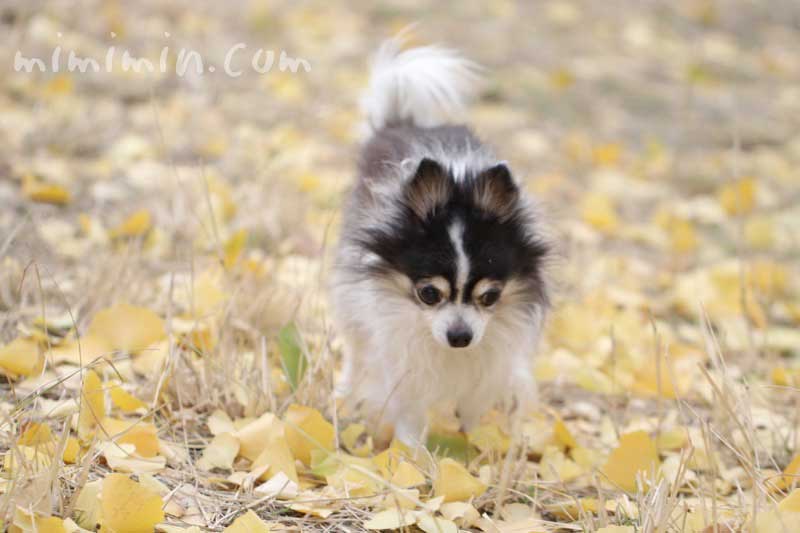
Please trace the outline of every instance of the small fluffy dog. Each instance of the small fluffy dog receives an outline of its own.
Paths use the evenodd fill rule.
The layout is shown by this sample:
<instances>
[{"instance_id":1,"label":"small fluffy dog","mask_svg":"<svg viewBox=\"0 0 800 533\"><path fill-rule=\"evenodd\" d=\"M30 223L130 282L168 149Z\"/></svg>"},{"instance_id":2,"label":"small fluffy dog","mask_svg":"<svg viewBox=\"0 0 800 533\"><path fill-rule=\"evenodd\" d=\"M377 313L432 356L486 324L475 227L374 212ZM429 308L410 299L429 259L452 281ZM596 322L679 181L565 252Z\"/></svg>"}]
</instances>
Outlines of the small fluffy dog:
<instances>
[{"instance_id":1,"label":"small fluffy dog","mask_svg":"<svg viewBox=\"0 0 800 533\"><path fill-rule=\"evenodd\" d=\"M479 79L477 66L452 51L432 46L401 51L401 41L385 42L374 59L370 85L362 101L369 137L362 148L357 182L344 209L342 231L333 273L332 300L335 320L345 342L343 372L336 392L362 406L385 425L394 425L395 436L409 444L424 442L428 410L453 404L465 429L478 423L483 413L497 404L523 406L535 398L536 387L532 375L532 358L549 300L543 265L548 252L533 206L507 167L465 126L450 123L462 112Z\"/></svg>"}]
</instances>

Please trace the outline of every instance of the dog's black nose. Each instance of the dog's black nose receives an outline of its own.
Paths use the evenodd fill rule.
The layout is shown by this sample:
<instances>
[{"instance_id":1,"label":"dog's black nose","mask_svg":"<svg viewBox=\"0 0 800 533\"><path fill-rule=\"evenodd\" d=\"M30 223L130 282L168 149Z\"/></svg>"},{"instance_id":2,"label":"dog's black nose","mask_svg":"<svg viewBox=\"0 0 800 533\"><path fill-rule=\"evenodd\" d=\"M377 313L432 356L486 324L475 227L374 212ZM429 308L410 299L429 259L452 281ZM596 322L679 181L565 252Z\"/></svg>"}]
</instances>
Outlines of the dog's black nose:
<instances>
[{"instance_id":1,"label":"dog's black nose","mask_svg":"<svg viewBox=\"0 0 800 533\"><path fill-rule=\"evenodd\" d=\"M459 348L468 346L472 339L472 332L468 329L463 327L448 329L447 338L450 346Z\"/></svg>"}]
</instances>

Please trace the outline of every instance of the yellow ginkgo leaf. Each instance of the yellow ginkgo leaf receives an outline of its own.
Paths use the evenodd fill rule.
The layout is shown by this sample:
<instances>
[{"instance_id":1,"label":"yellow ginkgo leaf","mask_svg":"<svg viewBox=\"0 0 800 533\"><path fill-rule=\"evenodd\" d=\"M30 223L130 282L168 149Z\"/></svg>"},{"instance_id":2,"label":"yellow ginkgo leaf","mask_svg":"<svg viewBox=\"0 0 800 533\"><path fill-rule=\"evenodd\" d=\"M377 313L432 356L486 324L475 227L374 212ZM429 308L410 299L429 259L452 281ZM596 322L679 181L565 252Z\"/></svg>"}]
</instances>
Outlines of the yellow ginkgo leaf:
<instances>
[{"instance_id":1,"label":"yellow ginkgo leaf","mask_svg":"<svg viewBox=\"0 0 800 533\"><path fill-rule=\"evenodd\" d=\"M275 434L280 434L283 439L284 433L281 421L271 413L267 412L257 419L249 421L235 432L234 436L240 441L240 449L239 454L251 461L255 461L265 447L268 439Z\"/></svg>"},{"instance_id":2,"label":"yellow ginkgo leaf","mask_svg":"<svg viewBox=\"0 0 800 533\"><path fill-rule=\"evenodd\" d=\"M138 409L147 409L146 404L131 394L126 391L119 385L115 385L110 389L109 393L112 403L123 412L128 413L136 411Z\"/></svg>"},{"instance_id":3,"label":"yellow ginkgo leaf","mask_svg":"<svg viewBox=\"0 0 800 533\"><path fill-rule=\"evenodd\" d=\"M51 349L48 355L48 360L54 364L67 363L83 366L88 365L97 359L111 354L113 350L105 338L94 335L82 335L79 339L69 341Z\"/></svg>"},{"instance_id":4,"label":"yellow ginkgo leaf","mask_svg":"<svg viewBox=\"0 0 800 533\"><path fill-rule=\"evenodd\" d=\"M163 320L151 310L141 307L134 306L124 303L120 303L97 313L90 324L88 330L89 334L104 339L113 350L119 350L129 352L138 352L163 339L166 335Z\"/></svg>"},{"instance_id":5,"label":"yellow ginkgo leaf","mask_svg":"<svg viewBox=\"0 0 800 533\"><path fill-rule=\"evenodd\" d=\"M786 293L790 285L790 275L789 271L784 265L771 261L758 261L751 265L748 278L749 283L761 294L771 297L775 297Z\"/></svg>"},{"instance_id":6,"label":"yellow ginkgo leaf","mask_svg":"<svg viewBox=\"0 0 800 533\"><path fill-rule=\"evenodd\" d=\"M66 533L69 531L65 526L63 519L55 517L46 517L30 514L25 508L17 507L14 513L13 521L9 530L11 533L22 532L53 533Z\"/></svg>"},{"instance_id":7,"label":"yellow ginkgo leaf","mask_svg":"<svg viewBox=\"0 0 800 533\"><path fill-rule=\"evenodd\" d=\"M568 482L585 473L582 467L572 460L567 458L563 452L554 446L547 446L540 462L540 475L543 480L549 482L555 481Z\"/></svg>"},{"instance_id":8,"label":"yellow ginkgo leaf","mask_svg":"<svg viewBox=\"0 0 800 533\"><path fill-rule=\"evenodd\" d=\"M146 458L152 458L159 454L159 444L157 434L157 429L154 424L137 420L124 420L107 417L102 420L102 427L104 431L103 438L107 438L118 444L131 444L135 446L135 451L138 456Z\"/></svg>"},{"instance_id":9,"label":"yellow ginkgo leaf","mask_svg":"<svg viewBox=\"0 0 800 533\"><path fill-rule=\"evenodd\" d=\"M333 452L335 439L335 431L332 425L316 409L292 403L287 410L284 417L286 440L294 456L308 466L311 461L311 451L319 449Z\"/></svg>"},{"instance_id":10,"label":"yellow ginkgo leaf","mask_svg":"<svg viewBox=\"0 0 800 533\"><path fill-rule=\"evenodd\" d=\"M66 446L62 455L63 461L68 464L75 464L78 460L80 452L80 445L78 440L74 437L71 436L67 438Z\"/></svg>"},{"instance_id":11,"label":"yellow ginkgo leaf","mask_svg":"<svg viewBox=\"0 0 800 533\"><path fill-rule=\"evenodd\" d=\"M99 376L92 370L87 370L83 378L80 400L80 409L78 423L78 435L84 441L90 438L98 424L105 416L105 395L102 382Z\"/></svg>"},{"instance_id":12,"label":"yellow ginkgo leaf","mask_svg":"<svg viewBox=\"0 0 800 533\"><path fill-rule=\"evenodd\" d=\"M373 448L373 442L372 437L368 434L364 425L355 423L350 425L341 432L340 438L343 445L352 455L359 457L367 457L371 455Z\"/></svg>"},{"instance_id":13,"label":"yellow ginkgo leaf","mask_svg":"<svg viewBox=\"0 0 800 533\"><path fill-rule=\"evenodd\" d=\"M220 409L216 409L208 418L207 425L212 435L218 435L222 433L234 433L236 430L233 422L228 414L224 411Z\"/></svg>"},{"instance_id":14,"label":"yellow ginkgo leaf","mask_svg":"<svg viewBox=\"0 0 800 533\"><path fill-rule=\"evenodd\" d=\"M470 503L464 502L448 502L441 505L439 511L445 519L452 521L462 528L469 528L475 525L480 519L480 514L476 508Z\"/></svg>"},{"instance_id":15,"label":"yellow ginkgo leaf","mask_svg":"<svg viewBox=\"0 0 800 533\"><path fill-rule=\"evenodd\" d=\"M677 218L673 218L668 230L672 250L678 253L685 254L693 252L697 249L699 243L699 239L692 223L688 220Z\"/></svg>"},{"instance_id":16,"label":"yellow ginkgo leaf","mask_svg":"<svg viewBox=\"0 0 800 533\"><path fill-rule=\"evenodd\" d=\"M231 269L237 264L247 243L248 234L246 230L242 229L234 233L226 242L224 246L224 251L223 264L226 269Z\"/></svg>"},{"instance_id":17,"label":"yellow ginkgo leaf","mask_svg":"<svg viewBox=\"0 0 800 533\"><path fill-rule=\"evenodd\" d=\"M620 436L618 447L612 451L605 466L602 468L602 472L614 486L618 487L627 492L635 492L637 488L636 478L640 474L647 475L658 470L659 460L656 444L645 431L636 431Z\"/></svg>"},{"instance_id":18,"label":"yellow ginkgo leaf","mask_svg":"<svg viewBox=\"0 0 800 533\"><path fill-rule=\"evenodd\" d=\"M341 454L334 458L339 460L334 462L336 469L332 474L325 476L328 486L352 497L368 497L376 495L382 487L379 483L372 462L367 459L358 458Z\"/></svg>"},{"instance_id":19,"label":"yellow ginkgo leaf","mask_svg":"<svg viewBox=\"0 0 800 533\"><path fill-rule=\"evenodd\" d=\"M276 419L274 423L269 425L267 430L261 434L262 441L259 446L261 450L259 454L253 461L251 471L267 465L268 469L259 476L259 480L266 480L282 472L295 483L299 482L295 465L295 459L291 452L285 437L285 432L282 423ZM239 432L239 438L241 446L240 454L245 455L243 450L245 445ZM252 443L247 446L252 448Z\"/></svg>"},{"instance_id":20,"label":"yellow ginkgo leaf","mask_svg":"<svg viewBox=\"0 0 800 533\"><path fill-rule=\"evenodd\" d=\"M196 463L199 468L203 470L210 470L217 468L228 470L232 469L234 460L238 454L240 445L238 439L229 433L220 433L214 437L212 441L204 450L202 456Z\"/></svg>"},{"instance_id":21,"label":"yellow ginkgo leaf","mask_svg":"<svg viewBox=\"0 0 800 533\"><path fill-rule=\"evenodd\" d=\"M415 513L401 509L393 508L375 514L371 519L364 523L364 528L370 530L394 530L402 528L406 528L415 524L417 520Z\"/></svg>"},{"instance_id":22,"label":"yellow ginkgo leaf","mask_svg":"<svg viewBox=\"0 0 800 533\"><path fill-rule=\"evenodd\" d=\"M266 523L259 518L252 510L248 510L247 512L241 515L233 521L230 526L226 527L223 531L225 533L270 533L270 530Z\"/></svg>"},{"instance_id":23,"label":"yellow ginkgo leaf","mask_svg":"<svg viewBox=\"0 0 800 533\"><path fill-rule=\"evenodd\" d=\"M387 480L390 480L400 463L407 455L401 450L391 447L375 455L372 459L373 464L377 467L382 477Z\"/></svg>"},{"instance_id":24,"label":"yellow ginkgo leaf","mask_svg":"<svg viewBox=\"0 0 800 533\"><path fill-rule=\"evenodd\" d=\"M761 512L756 520L756 525L754 533L775 533L779 532L792 533L796 533L800 532L800 489L795 489L775 507Z\"/></svg>"},{"instance_id":25,"label":"yellow ginkgo leaf","mask_svg":"<svg viewBox=\"0 0 800 533\"><path fill-rule=\"evenodd\" d=\"M563 450L576 448L578 444L574 437L567 427L563 420L559 417L557 417L553 426L553 435L555 443Z\"/></svg>"},{"instance_id":26,"label":"yellow ginkgo leaf","mask_svg":"<svg viewBox=\"0 0 800 533\"><path fill-rule=\"evenodd\" d=\"M595 146L592 150L592 159L595 165L600 166L612 166L618 164L622 155L622 147L616 143L608 143Z\"/></svg>"},{"instance_id":27,"label":"yellow ginkgo leaf","mask_svg":"<svg viewBox=\"0 0 800 533\"><path fill-rule=\"evenodd\" d=\"M101 500L103 530L112 531L116 533L148 533L154 530L155 525L164 519L164 513L162 509L163 502L161 497L157 492L134 481L126 475L115 473L111 473L103 480Z\"/></svg>"},{"instance_id":28,"label":"yellow ginkgo leaf","mask_svg":"<svg viewBox=\"0 0 800 533\"><path fill-rule=\"evenodd\" d=\"M25 196L34 202L45 203L56 205L65 205L69 203L71 199L71 195L67 189L60 185L43 183L33 175L28 174L23 179L22 189Z\"/></svg>"},{"instance_id":29,"label":"yellow ginkgo leaf","mask_svg":"<svg viewBox=\"0 0 800 533\"><path fill-rule=\"evenodd\" d=\"M757 184L754 178L743 178L733 183L726 184L720 188L717 194L719 203L728 215L740 215L748 213L753 210L756 204L756 198Z\"/></svg>"},{"instance_id":30,"label":"yellow ginkgo leaf","mask_svg":"<svg viewBox=\"0 0 800 533\"><path fill-rule=\"evenodd\" d=\"M797 454L785 468L782 473L783 475L774 482L776 489L782 490L792 486L793 484L800 485L800 454Z\"/></svg>"},{"instance_id":31,"label":"yellow ginkgo leaf","mask_svg":"<svg viewBox=\"0 0 800 533\"><path fill-rule=\"evenodd\" d=\"M51 467L53 462L54 442L49 444L34 446L17 446L5 452L3 459L3 469L8 473L15 473L18 469L36 473L40 472Z\"/></svg>"},{"instance_id":32,"label":"yellow ginkgo leaf","mask_svg":"<svg viewBox=\"0 0 800 533\"><path fill-rule=\"evenodd\" d=\"M99 521L101 510L101 504L99 496L103 481L101 478L87 483L79 490L74 506L75 511L73 515L77 524L82 528L94 531Z\"/></svg>"},{"instance_id":33,"label":"yellow ginkgo leaf","mask_svg":"<svg viewBox=\"0 0 800 533\"><path fill-rule=\"evenodd\" d=\"M225 292L222 287L222 273L220 269L211 269L200 274L195 280L192 291L192 317L201 318L207 316L218 311L227 298Z\"/></svg>"},{"instance_id":34,"label":"yellow ginkgo leaf","mask_svg":"<svg viewBox=\"0 0 800 533\"><path fill-rule=\"evenodd\" d=\"M149 231L152 226L152 220L151 213L146 209L141 209L132 214L120 224L109 231L109 236L113 238L135 237L143 235Z\"/></svg>"},{"instance_id":35,"label":"yellow ginkgo leaf","mask_svg":"<svg viewBox=\"0 0 800 533\"><path fill-rule=\"evenodd\" d=\"M31 423L25 430L17 441L17 444L23 446L35 446L41 444L48 443L53 441L53 436L50 428L47 424L35 423Z\"/></svg>"},{"instance_id":36,"label":"yellow ginkgo leaf","mask_svg":"<svg viewBox=\"0 0 800 533\"><path fill-rule=\"evenodd\" d=\"M485 492L487 487L482 482L471 475L463 465L452 459L448 458L442 458L438 464L438 474L433 486L435 495L443 497L445 502L459 501L463 501L473 497L479 496Z\"/></svg>"},{"instance_id":37,"label":"yellow ginkgo leaf","mask_svg":"<svg viewBox=\"0 0 800 533\"><path fill-rule=\"evenodd\" d=\"M8 344L0 348L0 373L13 377L33 375L41 369L42 364L39 347L34 341L18 338Z\"/></svg>"},{"instance_id":38,"label":"yellow ginkgo leaf","mask_svg":"<svg viewBox=\"0 0 800 533\"><path fill-rule=\"evenodd\" d=\"M510 438L499 428L497 424L485 424L476 427L471 430L468 435L469 442L479 449L482 452L494 452L504 454L509 450L510 444Z\"/></svg>"},{"instance_id":39,"label":"yellow ginkgo leaf","mask_svg":"<svg viewBox=\"0 0 800 533\"><path fill-rule=\"evenodd\" d=\"M609 234L613 234L617 229L619 225L619 220L615 206L610 197L599 193L590 193L585 196L581 203L581 212L584 221L600 231Z\"/></svg>"},{"instance_id":40,"label":"yellow ginkgo leaf","mask_svg":"<svg viewBox=\"0 0 800 533\"><path fill-rule=\"evenodd\" d=\"M410 488L425 484L427 480L420 470L408 461L401 461L394 473L391 479L391 483L396 486L402 488Z\"/></svg>"}]
</instances>

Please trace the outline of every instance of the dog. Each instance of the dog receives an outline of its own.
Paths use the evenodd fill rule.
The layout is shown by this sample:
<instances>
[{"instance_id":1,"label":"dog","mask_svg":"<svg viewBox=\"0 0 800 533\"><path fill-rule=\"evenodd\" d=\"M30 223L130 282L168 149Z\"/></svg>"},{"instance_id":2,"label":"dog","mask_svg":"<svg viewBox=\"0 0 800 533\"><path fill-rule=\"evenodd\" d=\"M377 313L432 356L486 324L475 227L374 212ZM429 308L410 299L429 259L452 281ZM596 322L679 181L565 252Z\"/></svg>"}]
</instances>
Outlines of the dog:
<instances>
[{"instance_id":1,"label":"dog","mask_svg":"<svg viewBox=\"0 0 800 533\"><path fill-rule=\"evenodd\" d=\"M337 395L365 409L380 427L393 427L395 437L407 444L425 444L429 411L444 405L454 405L464 431L475 426L488 409L502 404L524 410L536 399L532 360L549 303L546 264L551 248L542 229L538 207L521 187L508 166L467 127L456 122L477 90L482 68L451 50L432 45L403 50L401 38L384 42L373 59L369 86L362 99L366 139L361 148L356 182L344 206L340 237L332 270L331 299L334 323L344 342L343 368L335 390Z\"/></svg>"}]
</instances>

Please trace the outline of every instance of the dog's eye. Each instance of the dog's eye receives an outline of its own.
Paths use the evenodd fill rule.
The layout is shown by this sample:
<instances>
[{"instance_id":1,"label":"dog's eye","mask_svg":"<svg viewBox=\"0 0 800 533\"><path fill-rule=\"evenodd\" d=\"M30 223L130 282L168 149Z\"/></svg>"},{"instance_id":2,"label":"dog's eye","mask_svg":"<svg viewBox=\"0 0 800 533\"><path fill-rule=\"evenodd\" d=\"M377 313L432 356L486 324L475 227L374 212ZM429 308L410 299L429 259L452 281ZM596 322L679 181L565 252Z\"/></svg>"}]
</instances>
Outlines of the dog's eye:
<instances>
[{"instance_id":1,"label":"dog's eye","mask_svg":"<svg viewBox=\"0 0 800 533\"><path fill-rule=\"evenodd\" d=\"M432 285L425 285L417 290L418 298L424 303L430 306L438 304L442 299L442 292L438 289Z\"/></svg>"},{"instance_id":2,"label":"dog's eye","mask_svg":"<svg viewBox=\"0 0 800 533\"><path fill-rule=\"evenodd\" d=\"M479 301L482 306L488 307L493 305L499 300L501 292L499 289L490 289L480 296Z\"/></svg>"}]
</instances>

